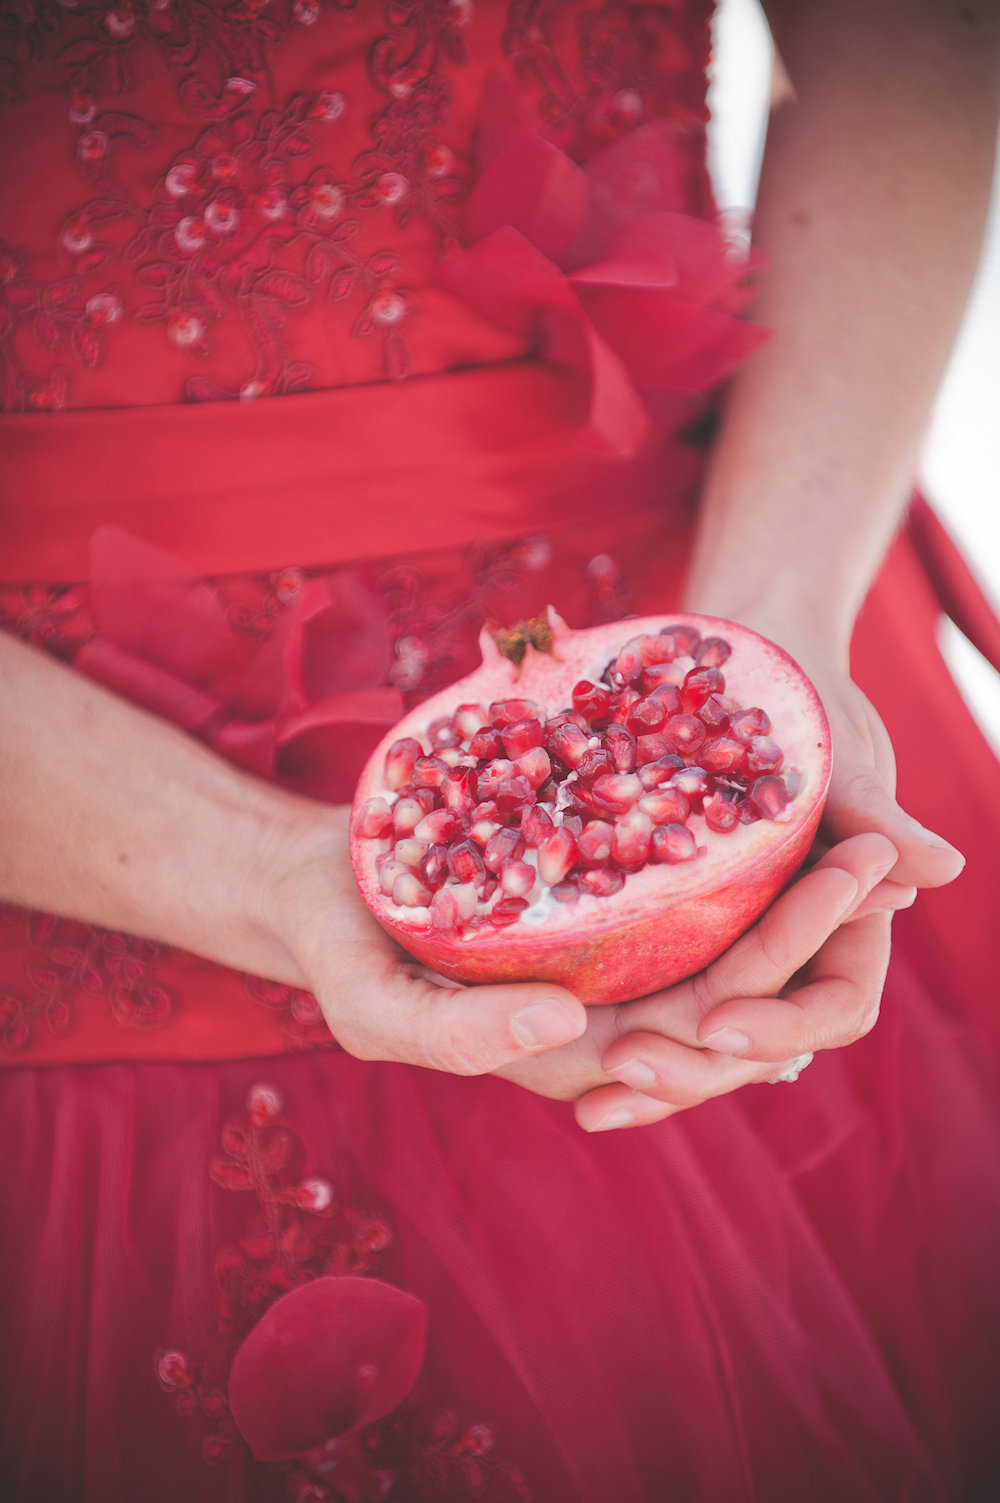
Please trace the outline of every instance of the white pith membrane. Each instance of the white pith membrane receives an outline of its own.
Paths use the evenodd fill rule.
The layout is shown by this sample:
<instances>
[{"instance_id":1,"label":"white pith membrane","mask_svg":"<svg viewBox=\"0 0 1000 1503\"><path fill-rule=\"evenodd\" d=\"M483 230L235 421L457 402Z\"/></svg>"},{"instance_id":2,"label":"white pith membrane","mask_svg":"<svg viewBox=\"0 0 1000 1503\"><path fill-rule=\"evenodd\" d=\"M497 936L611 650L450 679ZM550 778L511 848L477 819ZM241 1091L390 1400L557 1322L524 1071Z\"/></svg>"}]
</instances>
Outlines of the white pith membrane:
<instances>
[{"instance_id":1,"label":"white pith membrane","mask_svg":"<svg viewBox=\"0 0 1000 1503\"><path fill-rule=\"evenodd\" d=\"M574 633L550 612L555 637L551 653L529 647L519 668L507 661L484 635L484 666L408 714L373 755L359 783L352 822L356 874L367 903L394 928L437 933L442 939L479 944L509 943L517 931L556 936L563 930L618 928L632 917L721 886L764 856L776 856L824 797L829 775L828 735L823 710L811 685L782 650L751 632L726 621L680 615L633 620ZM528 700L541 707L542 746L548 753L552 774L533 791L535 802L550 815L555 829L573 830L574 811L586 826L600 821L613 827L629 821L642 798L668 792L701 764L712 741L730 740L727 727L690 752L673 751L683 762L652 789L644 786L631 807L620 812L573 810L581 779L572 766L553 753L552 720L573 709L570 691L580 682L590 682L613 697L621 692L606 680L622 650L674 628L697 630L700 640L684 653L663 652L663 676L680 690L687 675L698 668L697 654L707 639L722 639L732 653L719 669L726 683L716 692L732 719L741 710L764 709L770 723L763 738L779 747L783 758L775 772L737 769L712 777L710 792L735 801L749 820L726 832L710 828L695 796L686 815L667 822L683 831L668 842L681 847L682 858L663 862L651 853L639 869L625 870L611 856L597 868L624 877L612 894L593 894L583 887L571 901L559 901L588 868L575 859L557 893L539 875L523 896L514 897L501 886L502 870L475 881L474 905L468 883L451 874L433 884L421 863L434 846L454 847L471 839L483 856L487 824L521 831L521 813L455 811L462 827L445 841L422 841L419 853L407 834L360 835L361 821L378 822L377 799L391 812L400 800L414 797L410 782L394 788L386 778L387 759L400 765L391 748L410 738L420 743L424 757L465 758L451 773L482 772L496 757L471 758L467 730L454 748L435 748L428 730L463 705L482 705L482 730L491 730L490 707L511 700ZM747 796L760 777L780 778L788 797L777 817L765 817ZM380 880L380 867L399 859L400 841L407 859L398 874L414 878L394 888L396 896L419 897L418 882L430 901L397 902ZM531 870L514 874L514 886L528 881L544 858L551 831L538 848L529 839L510 861ZM591 752L605 743L609 718L596 716L588 738ZM655 670L657 650L644 643L645 670ZM644 750L637 745L639 766L629 776L642 778ZM446 807L439 791L430 800L432 812ZM463 911L434 892L456 895ZM516 762L518 757L503 749L499 759ZM683 705L678 713L702 715Z\"/></svg>"}]
</instances>

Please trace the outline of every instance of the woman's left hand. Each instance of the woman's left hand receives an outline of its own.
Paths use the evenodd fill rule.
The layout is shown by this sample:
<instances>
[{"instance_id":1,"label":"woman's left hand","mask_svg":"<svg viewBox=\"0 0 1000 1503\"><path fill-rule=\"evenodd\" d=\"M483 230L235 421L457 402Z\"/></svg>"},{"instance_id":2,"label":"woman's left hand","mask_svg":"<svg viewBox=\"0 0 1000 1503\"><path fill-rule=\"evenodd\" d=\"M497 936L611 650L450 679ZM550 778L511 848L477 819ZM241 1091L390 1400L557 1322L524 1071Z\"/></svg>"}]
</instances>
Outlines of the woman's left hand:
<instances>
[{"instance_id":1,"label":"woman's left hand","mask_svg":"<svg viewBox=\"0 0 1000 1503\"><path fill-rule=\"evenodd\" d=\"M960 874L961 854L911 820L894 801L895 763L887 732L869 702L839 667L802 643L792 647L816 684L830 717L835 771L812 864L741 939L704 971L668 990L631 1003L590 1008L587 1031L574 1043L500 1072L540 1094L575 1100L577 1121L589 1131L647 1124L747 1084L773 1079L796 1057L851 1043L869 1031L877 1017L888 962L891 913L914 902L918 886L938 886Z\"/></svg>"}]
</instances>

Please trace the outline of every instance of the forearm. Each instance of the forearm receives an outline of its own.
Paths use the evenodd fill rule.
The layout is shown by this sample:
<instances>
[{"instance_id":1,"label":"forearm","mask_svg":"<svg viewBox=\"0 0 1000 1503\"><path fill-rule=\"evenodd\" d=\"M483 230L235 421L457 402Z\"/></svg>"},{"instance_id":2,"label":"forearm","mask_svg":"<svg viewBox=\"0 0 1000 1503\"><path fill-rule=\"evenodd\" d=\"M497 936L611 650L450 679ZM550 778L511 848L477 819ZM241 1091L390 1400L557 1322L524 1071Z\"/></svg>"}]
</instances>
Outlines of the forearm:
<instances>
[{"instance_id":1,"label":"forearm","mask_svg":"<svg viewBox=\"0 0 1000 1503\"><path fill-rule=\"evenodd\" d=\"M314 820L318 827L327 812L243 774L170 725L130 705L45 656L0 633L0 899L164 941L213 959L294 983L300 979L296 966L269 930L261 906L265 875L276 848Z\"/></svg>"},{"instance_id":2,"label":"forearm","mask_svg":"<svg viewBox=\"0 0 1000 1503\"><path fill-rule=\"evenodd\" d=\"M993 5L854 0L836 5L797 0L767 9L797 97L779 107L769 133L754 237L767 258L755 316L774 333L769 343L750 360L733 385L703 504L701 526L687 592L689 606L827 640L833 653L845 656L853 620L905 504L930 409L963 309L975 267L989 194L998 102L998 19Z\"/></svg>"}]
</instances>

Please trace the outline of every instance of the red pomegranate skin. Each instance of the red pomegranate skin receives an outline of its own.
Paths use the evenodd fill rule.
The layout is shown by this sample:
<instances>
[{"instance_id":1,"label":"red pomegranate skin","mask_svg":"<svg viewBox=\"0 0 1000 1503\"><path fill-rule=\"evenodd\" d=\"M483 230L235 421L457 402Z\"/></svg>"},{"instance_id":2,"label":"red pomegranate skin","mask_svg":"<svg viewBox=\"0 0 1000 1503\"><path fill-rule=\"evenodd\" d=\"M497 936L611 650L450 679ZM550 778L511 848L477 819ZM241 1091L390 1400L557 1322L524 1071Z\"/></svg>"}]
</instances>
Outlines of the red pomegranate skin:
<instances>
[{"instance_id":1,"label":"red pomegranate skin","mask_svg":"<svg viewBox=\"0 0 1000 1503\"><path fill-rule=\"evenodd\" d=\"M571 707L572 686L583 678L598 682L605 667L628 641L677 625L693 627L704 638L724 638L734 649L724 668L727 693L745 708L762 705L772 719L772 734L785 752L784 768L798 783L783 820L760 819L726 834L708 830L700 815L691 818L700 848L698 858L675 865L650 864L627 876L621 890L610 896L583 895L571 905L542 900L544 914L497 929L487 925L470 934L433 928L428 908L402 908L380 889L375 861L393 842L352 836L352 859L360 892L379 923L412 955L441 975L465 983L547 980L566 987L587 1004L632 1000L672 985L704 968L750 928L789 882L809 852L821 815L831 772L829 727L815 688L785 651L747 628L716 618L679 614L637 619L573 632L551 611L551 651L539 651L529 645L519 666L504 657L484 633L482 666L409 713L374 752L358 782L355 812L371 797L386 796L383 768L388 747L409 735L428 746L426 728L463 704L522 698L542 704L550 717Z\"/></svg>"}]
</instances>

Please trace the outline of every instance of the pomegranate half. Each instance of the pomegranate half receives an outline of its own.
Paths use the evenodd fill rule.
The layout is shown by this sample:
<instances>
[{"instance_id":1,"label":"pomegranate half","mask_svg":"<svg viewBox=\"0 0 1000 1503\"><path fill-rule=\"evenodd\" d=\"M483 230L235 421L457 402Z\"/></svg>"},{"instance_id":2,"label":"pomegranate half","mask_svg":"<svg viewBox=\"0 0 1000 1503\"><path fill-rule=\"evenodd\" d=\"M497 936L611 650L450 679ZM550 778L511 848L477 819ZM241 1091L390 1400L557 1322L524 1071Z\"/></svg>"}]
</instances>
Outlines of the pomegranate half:
<instances>
[{"instance_id":1,"label":"pomegranate half","mask_svg":"<svg viewBox=\"0 0 1000 1503\"><path fill-rule=\"evenodd\" d=\"M360 891L378 921L406 950L437 972L462 982L543 979L563 984L586 1003L608 1003L641 997L699 971L755 922L805 859L822 812L831 770L829 728L815 689L785 651L745 627L714 618L685 615L631 620L573 632L553 613L482 641L483 663L475 672L412 710L373 753L359 781L351 825L352 860Z\"/></svg>"}]
</instances>

